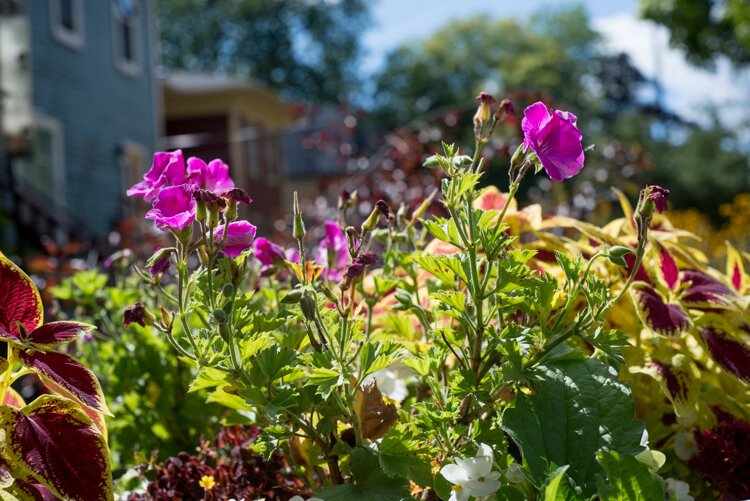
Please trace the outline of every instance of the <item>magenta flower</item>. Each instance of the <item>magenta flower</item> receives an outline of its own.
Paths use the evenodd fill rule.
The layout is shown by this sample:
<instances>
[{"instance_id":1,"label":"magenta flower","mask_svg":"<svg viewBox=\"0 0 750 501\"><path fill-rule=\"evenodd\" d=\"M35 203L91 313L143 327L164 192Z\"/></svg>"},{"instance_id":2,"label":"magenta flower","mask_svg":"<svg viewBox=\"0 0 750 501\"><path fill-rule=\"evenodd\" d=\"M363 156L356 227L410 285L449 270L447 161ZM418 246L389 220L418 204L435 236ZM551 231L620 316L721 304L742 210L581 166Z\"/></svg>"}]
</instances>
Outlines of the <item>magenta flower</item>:
<instances>
[{"instance_id":1,"label":"magenta flower","mask_svg":"<svg viewBox=\"0 0 750 501\"><path fill-rule=\"evenodd\" d=\"M555 181L560 181L575 176L584 166L584 154L581 142L582 134L576 125L577 117L569 112L558 110L549 110L541 101L531 105L524 110L524 117L522 121L522 127L524 134L524 152L530 148L537 156L550 178Z\"/></svg>"},{"instance_id":2,"label":"magenta flower","mask_svg":"<svg viewBox=\"0 0 750 501\"><path fill-rule=\"evenodd\" d=\"M216 194L222 194L233 189L236 185L229 175L229 166L219 159L215 159L208 163L197 157L192 157L187 160L188 168L188 174L189 180L202 188Z\"/></svg>"},{"instance_id":3,"label":"magenta flower","mask_svg":"<svg viewBox=\"0 0 750 501\"><path fill-rule=\"evenodd\" d=\"M195 219L196 203L193 197L193 193L196 189L195 185L189 184L184 184L180 185L168 187L161 190L153 204L153 208L147 213L145 217L154 221L159 228L166 231L171 229L180 231L190 226Z\"/></svg>"},{"instance_id":4,"label":"magenta flower","mask_svg":"<svg viewBox=\"0 0 750 501\"><path fill-rule=\"evenodd\" d=\"M151 201L159 194L161 190L168 187L182 184L186 182L185 163L181 149L171 152L156 152L154 155L153 163L150 169L144 176L144 180L133 186L126 192L127 196L138 196L143 197L145 201Z\"/></svg>"},{"instance_id":5,"label":"magenta flower","mask_svg":"<svg viewBox=\"0 0 750 501\"><path fill-rule=\"evenodd\" d=\"M151 275L155 276L168 270L170 266L170 257L174 249L172 248L163 249L157 246L156 250L146 263L146 268L148 268Z\"/></svg>"},{"instance_id":6,"label":"magenta flower","mask_svg":"<svg viewBox=\"0 0 750 501\"><path fill-rule=\"evenodd\" d=\"M262 237L256 239L254 245L254 253L257 259L265 266L271 266L284 261L285 257L284 251L281 247L267 239Z\"/></svg>"},{"instance_id":7,"label":"magenta flower","mask_svg":"<svg viewBox=\"0 0 750 501\"><path fill-rule=\"evenodd\" d=\"M247 221L242 220L228 223L227 236L221 249L222 254L230 258L234 258L252 247L256 232L256 227ZM225 225L222 225L214 230L214 240L220 243L223 240Z\"/></svg>"},{"instance_id":8,"label":"magenta flower","mask_svg":"<svg viewBox=\"0 0 750 501\"><path fill-rule=\"evenodd\" d=\"M325 228L326 236L319 246L316 253L315 260L317 264L324 267L323 275L327 280L337 281L341 280L344 271L349 263L349 252L345 235L337 223L330 221L325 221Z\"/></svg>"}]
</instances>

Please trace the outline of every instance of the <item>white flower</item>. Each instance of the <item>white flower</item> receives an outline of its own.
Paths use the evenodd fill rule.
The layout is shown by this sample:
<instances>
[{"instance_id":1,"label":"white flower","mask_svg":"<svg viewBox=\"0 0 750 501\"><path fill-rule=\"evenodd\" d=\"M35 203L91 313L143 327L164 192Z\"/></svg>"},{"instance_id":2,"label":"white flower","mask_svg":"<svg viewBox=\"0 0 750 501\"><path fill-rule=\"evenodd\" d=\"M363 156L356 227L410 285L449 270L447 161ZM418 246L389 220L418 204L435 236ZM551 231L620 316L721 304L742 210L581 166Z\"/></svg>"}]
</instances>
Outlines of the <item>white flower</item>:
<instances>
[{"instance_id":1,"label":"white flower","mask_svg":"<svg viewBox=\"0 0 750 501\"><path fill-rule=\"evenodd\" d=\"M481 444L475 457L464 459L456 458L456 463L443 466L440 471L444 478L454 484L449 501L468 501L470 496L482 497L491 495L500 488L500 473L491 471L494 463L494 455L492 450L487 444Z\"/></svg>"},{"instance_id":2,"label":"white flower","mask_svg":"<svg viewBox=\"0 0 750 501\"><path fill-rule=\"evenodd\" d=\"M687 461L693 457L698 451L698 446L692 431L681 431L676 434L675 438L674 447L676 455L683 461Z\"/></svg>"},{"instance_id":3,"label":"white flower","mask_svg":"<svg viewBox=\"0 0 750 501\"><path fill-rule=\"evenodd\" d=\"M377 371L367 376L363 382L363 386L373 379L375 379L379 390L387 397L397 402L402 402L408 395L408 391L406 383L404 380L406 374L399 374L393 367L388 367Z\"/></svg>"},{"instance_id":4,"label":"white flower","mask_svg":"<svg viewBox=\"0 0 750 501\"><path fill-rule=\"evenodd\" d=\"M289 499L291 500L288 501L306 501L301 496L297 495L296 495ZM312 497L307 500L309 501L324 501L320 498L314 497Z\"/></svg>"},{"instance_id":5,"label":"white flower","mask_svg":"<svg viewBox=\"0 0 750 501\"><path fill-rule=\"evenodd\" d=\"M644 428L644 430L641 439L640 444L642 447L649 448L649 435L647 429Z\"/></svg>"},{"instance_id":6,"label":"white flower","mask_svg":"<svg viewBox=\"0 0 750 501\"><path fill-rule=\"evenodd\" d=\"M683 501L694 501L694 497L689 495L689 486L686 482L677 480L673 478L666 478L666 485L667 491L670 500Z\"/></svg>"}]
</instances>

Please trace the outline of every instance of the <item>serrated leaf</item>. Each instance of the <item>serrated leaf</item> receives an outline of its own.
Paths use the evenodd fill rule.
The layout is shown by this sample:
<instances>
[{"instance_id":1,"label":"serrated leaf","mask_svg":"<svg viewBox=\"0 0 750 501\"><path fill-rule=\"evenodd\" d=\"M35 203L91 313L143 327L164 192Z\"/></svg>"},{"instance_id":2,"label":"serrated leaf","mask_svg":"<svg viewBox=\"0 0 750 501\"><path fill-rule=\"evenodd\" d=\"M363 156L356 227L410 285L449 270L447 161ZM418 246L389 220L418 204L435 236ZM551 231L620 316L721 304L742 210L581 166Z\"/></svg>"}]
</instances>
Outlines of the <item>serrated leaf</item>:
<instances>
[{"instance_id":1,"label":"serrated leaf","mask_svg":"<svg viewBox=\"0 0 750 501\"><path fill-rule=\"evenodd\" d=\"M634 406L628 387L619 382L615 371L596 359L559 361L542 368L543 376L537 392L530 396L519 393L514 407L506 410L503 419L503 427L519 447L531 473L539 484L544 480L547 468L552 464L569 465L567 473L577 485L583 486L584 494L591 495L595 490L594 478L601 470L594 455L600 450L612 450L625 454L636 454L643 450L640 441L644 427L643 423L634 419Z\"/></svg>"},{"instance_id":2,"label":"serrated leaf","mask_svg":"<svg viewBox=\"0 0 750 501\"><path fill-rule=\"evenodd\" d=\"M601 452L597 455L599 462L606 473L606 481L600 477L597 481L599 496L602 501L648 501L664 499L664 492L661 483L650 473L648 469L632 456L621 455L613 451L608 452Z\"/></svg>"},{"instance_id":3,"label":"serrated leaf","mask_svg":"<svg viewBox=\"0 0 750 501\"><path fill-rule=\"evenodd\" d=\"M410 496L407 480L397 477L388 477L381 469L377 453L365 447L355 447L350 454L350 462L353 476L354 484L345 484L323 489L315 495L327 501L351 501L355 499L369 501L399 501Z\"/></svg>"},{"instance_id":4,"label":"serrated leaf","mask_svg":"<svg viewBox=\"0 0 750 501\"><path fill-rule=\"evenodd\" d=\"M19 361L26 367L32 370L44 379L49 380L63 388L82 404L100 413L110 415L101 387L95 375L88 369L75 359L67 354L54 351L41 352L36 350L32 353L24 351L19 351L18 356Z\"/></svg>"},{"instance_id":5,"label":"serrated leaf","mask_svg":"<svg viewBox=\"0 0 750 501\"><path fill-rule=\"evenodd\" d=\"M112 481L106 442L89 417L72 401L53 396L44 395L20 410L5 406L0 408L0 427L6 433L5 444L1 451L5 461L14 468L24 468L16 475L23 478L28 475L52 490L59 498L83 501L113 499Z\"/></svg>"},{"instance_id":6,"label":"serrated leaf","mask_svg":"<svg viewBox=\"0 0 750 501\"><path fill-rule=\"evenodd\" d=\"M37 328L43 321L43 310L41 298L35 284L23 271L0 252L0 338L12 341L17 341L20 334L16 323L22 324L26 331L30 332Z\"/></svg>"},{"instance_id":7,"label":"serrated leaf","mask_svg":"<svg viewBox=\"0 0 750 501\"><path fill-rule=\"evenodd\" d=\"M197 376L188 389L188 393L192 393L207 388L214 388L228 383L228 374L225 372L209 366L202 366Z\"/></svg>"},{"instance_id":8,"label":"serrated leaf","mask_svg":"<svg viewBox=\"0 0 750 501\"><path fill-rule=\"evenodd\" d=\"M447 263L447 261L453 258L445 256L435 256L423 255L412 258L420 267L437 278L445 284L452 285L455 278L455 274Z\"/></svg>"}]
</instances>

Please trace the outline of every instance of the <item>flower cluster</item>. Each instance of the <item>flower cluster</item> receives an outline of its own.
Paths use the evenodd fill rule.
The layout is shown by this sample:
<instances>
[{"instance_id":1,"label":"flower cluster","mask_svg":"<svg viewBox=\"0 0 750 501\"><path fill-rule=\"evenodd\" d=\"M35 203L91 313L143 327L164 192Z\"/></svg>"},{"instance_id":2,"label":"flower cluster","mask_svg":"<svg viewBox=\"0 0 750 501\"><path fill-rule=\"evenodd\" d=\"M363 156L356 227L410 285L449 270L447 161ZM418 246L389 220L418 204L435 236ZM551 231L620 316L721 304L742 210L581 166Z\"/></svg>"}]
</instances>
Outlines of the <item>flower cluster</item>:
<instances>
[{"instance_id":1,"label":"flower cluster","mask_svg":"<svg viewBox=\"0 0 750 501\"><path fill-rule=\"evenodd\" d=\"M180 149L172 152L157 152L154 156L153 164L142 180L127 191L128 196L141 197L146 201L152 201L152 208L146 213L146 218L152 220L159 229L181 235L185 239L184 232L189 230L196 220L210 230L214 242L227 257L232 258L251 248L256 232L256 227L247 221L236 221L238 204L250 204L252 200L243 190L237 188L229 173L229 166L218 158L208 163L197 157L189 157L186 162ZM166 270L169 266L168 254L158 249L149 266L151 273L155 275Z\"/></svg>"}]
</instances>

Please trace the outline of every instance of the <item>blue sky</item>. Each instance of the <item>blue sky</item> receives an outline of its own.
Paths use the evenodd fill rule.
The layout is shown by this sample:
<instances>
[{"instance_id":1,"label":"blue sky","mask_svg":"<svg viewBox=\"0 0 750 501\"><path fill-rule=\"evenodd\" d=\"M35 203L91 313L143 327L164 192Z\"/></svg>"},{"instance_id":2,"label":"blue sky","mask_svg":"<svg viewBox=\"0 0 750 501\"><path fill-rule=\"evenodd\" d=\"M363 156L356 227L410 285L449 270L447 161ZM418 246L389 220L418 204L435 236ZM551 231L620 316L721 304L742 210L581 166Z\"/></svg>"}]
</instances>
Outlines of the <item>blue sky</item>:
<instances>
[{"instance_id":1,"label":"blue sky","mask_svg":"<svg viewBox=\"0 0 750 501\"><path fill-rule=\"evenodd\" d=\"M750 99L750 71L736 72L727 61L719 61L715 72L700 70L688 65L681 53L668 45L668 35L665 29L637 18L638 0L587 0L580 2L565 0L376 0L372 6L373 26L362 36L367 54L364 63L364 70L375 70L382 64L388 51L405 42L426 37L455 18L460 18L482 13L495 17L526 17L543 8L583 4L588 11L594 27L602 33L605 45L609 50L626 52L638 68L648 77L657 76L664 88L667 105L687 118L698 121L705 120L704 112L706 104L713 104L722 110L727 124L749 119L746 104Z\"/></svg>"}]
</instances>

